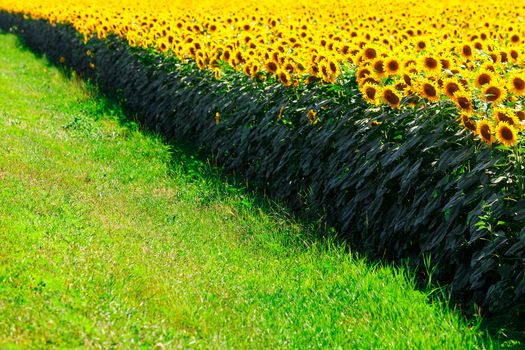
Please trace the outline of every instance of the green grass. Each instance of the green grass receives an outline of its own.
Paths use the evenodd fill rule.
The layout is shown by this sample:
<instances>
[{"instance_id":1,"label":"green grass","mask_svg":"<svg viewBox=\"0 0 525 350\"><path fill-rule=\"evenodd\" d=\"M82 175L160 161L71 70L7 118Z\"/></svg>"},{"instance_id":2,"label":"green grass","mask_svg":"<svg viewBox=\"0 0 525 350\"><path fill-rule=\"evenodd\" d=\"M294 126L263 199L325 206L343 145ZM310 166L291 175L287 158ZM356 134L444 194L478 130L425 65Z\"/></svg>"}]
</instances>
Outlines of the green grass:
<instances>
[{"instance_id":1,"label":"green grass","mask_svg":"<svg viewBox=\"0 0 525 350\"><path fill-rule=\"evenodd\" d=\"M0 34L0 218L0 348L217 348L247 348L470 349L496 346L477 325L471 325L443 305L429 302L429 295L415 289L413 280L405 270L365 262L339 243L317 237L312 228L297 222L275 205L262 205L248 192L224 183L214 169L173 146L166 145L159 137L144 134L132 123L121 123L122 113L89 91L82 82L67 79L60 71L16 45L16 37Z\"/></svg>"}]
</instances>

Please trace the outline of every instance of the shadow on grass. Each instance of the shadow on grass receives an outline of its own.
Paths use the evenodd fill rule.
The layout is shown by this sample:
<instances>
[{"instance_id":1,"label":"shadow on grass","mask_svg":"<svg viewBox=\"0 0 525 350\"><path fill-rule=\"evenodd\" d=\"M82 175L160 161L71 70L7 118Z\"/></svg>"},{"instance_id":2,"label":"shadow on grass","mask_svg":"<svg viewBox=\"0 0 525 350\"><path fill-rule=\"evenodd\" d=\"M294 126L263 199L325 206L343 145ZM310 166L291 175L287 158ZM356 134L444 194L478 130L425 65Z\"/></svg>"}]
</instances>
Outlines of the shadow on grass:
<instances>
[{"instance_id":1,"label":"shadow on grass","mask_svg":"<svg viewBox=\"0 0 525 350\"><path fill-rule=\"evenodd\" d=\"M90 105L86 113L90 115L112 115L120 126L132 131L139 131L157 137L161 137L170 148L171 156L171 164L170 168L174 171L182 169L184 177L190 182L200 183L205 182L210 190L202 194L200 205L207 206L224 199L233 197L237 199L240 206L250 210L260 210L272 217L299 223L305 236L300 239L307 242L320 242L328 240L344 246L349 250L343 239L334 228L327 225L323 215L313 214L306 211L301 213L293 212L283 203L274 198L269 198L262 189L255 188L245 179L238 175L229 173L201 146L196 149L190 140L177 140L169 139L140 123L138 116L128 115L123 111L121 102L113 94L100 91L96 85L91 82L84 81L72 70L63 65L57 65L65 76L82 86L86 94L97 102ZM484 328L497 344L498 348L513 349L521 349L525 347L525 334L522 330L524 325L513 323L514 320L503 317L495 318L481 318L472 310L460 310L467 322ZM447 308L457 308L451 306L447 300L446 286L440 287L431 282L432 269L429 265L423 269L416 267L410 266L409 262L394 263L394 266L407 270L409 276L414 276L416 284L422 292L430 296L432 302L443 305ZM17 47L24 51L30 52L44 59L48 67L57 67L41 53L36 53L18 38ZM358 251L360 257L365 259L372 265L393 265L388 261L376 261L369 259L367 253L363 251ZM286 243L293 246L295 241L291 240Z\"/></svg>"}]
</instances>

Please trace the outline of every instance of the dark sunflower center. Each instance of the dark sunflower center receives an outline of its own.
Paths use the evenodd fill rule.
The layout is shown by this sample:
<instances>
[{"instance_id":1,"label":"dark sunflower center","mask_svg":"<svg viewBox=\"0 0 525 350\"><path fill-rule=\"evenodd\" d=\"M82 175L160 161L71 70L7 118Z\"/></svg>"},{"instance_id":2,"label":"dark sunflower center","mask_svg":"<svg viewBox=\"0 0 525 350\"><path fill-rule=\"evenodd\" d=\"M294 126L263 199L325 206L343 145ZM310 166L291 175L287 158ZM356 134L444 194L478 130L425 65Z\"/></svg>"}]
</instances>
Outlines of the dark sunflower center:
<instances>
[{"instance_id":1,"label":"dark sunflower center","mask_svg":"<svg viewBox=\"0 0 525 350\"><path fill-rule=\"evenodd\" d=\"M522 79L518 77L517 77L513 79L513 85L516 90L521 91L525 89L525 81Z\"/></svg>"},{"instance_id":2,"label":"dark sunflower center","mask_svg":"<svg viewBox=\"0 0 525 350\"><path fill-rule=\"evenodd\" d=\"M434 58L428 57L426 58L425 59L425 66L430 69L434 69L437 68L438 62Z\"/></svg>"},{"instance_id":3,"label":"dark sunflower center","mask_svg":"<svg viewBox=\"0 0 525 350\"><path fill-rule=\"evenodd\" d=\"M503 127L500 131L500 134L503 139L507 141L512 141L514 138L514 136L511 129L507 127Z\"/></svg>"},{"instance_id":4,"label":"dark sunflower center","mask_svg":"<svg viewBox=\"0 0 525 350\"><path fill-rule=\"evenodd\" d=\"M479 85L484 85L490 83L491 79L490 75L486 74L487 73L483 73L478 77L478 81Z\"/></svg>"},{"instance_id":5,"label":"dark sunflower center","mask_svg":"<svg viewBox=\"0 0 525 350\"><path fill-rule=\"evenodd\" d=\"M391 71L397 71L399 68L399 63L396 61L390 61L388 64L388 69Z\"/></svg>"},{"instance_id":6,"label":"dark sunflower center","mask_svg":"<svg viewBox=\"0 0 525 350\"><path fill-rule=\"evenodd\" d=\"M371 48L367 48L364 54L367 59L374 59L377 55L375 49Z\"/></svg>"}]
</instances>

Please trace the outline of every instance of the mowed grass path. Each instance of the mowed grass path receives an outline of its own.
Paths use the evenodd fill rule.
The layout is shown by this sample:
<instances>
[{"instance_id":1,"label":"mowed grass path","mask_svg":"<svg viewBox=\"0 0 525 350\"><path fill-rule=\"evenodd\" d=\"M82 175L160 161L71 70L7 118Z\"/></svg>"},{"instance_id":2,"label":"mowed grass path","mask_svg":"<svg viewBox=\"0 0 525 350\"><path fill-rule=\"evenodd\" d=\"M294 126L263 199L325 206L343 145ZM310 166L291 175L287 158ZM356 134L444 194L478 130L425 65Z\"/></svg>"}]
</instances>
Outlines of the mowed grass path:
<instances>
[{"instance_id":1,"label":"mowed grass path","mask_svg":"<svg viewBox=\"0 0 525 350\"><path fill-rule=\"evenodd\" d=\"M222 182L213 169L156 137L144 134L131 123L119 123L121 113L97 97L93 97L81 82L68 80L60 72L26 50L17 47L14 35L0 35L0 348L208 348L245 348L468 349L492 346L479 328L467 325L456 314L428 301L428 296L416 290L405 272L388 267L372 266L344 250L343 245L316 238L311 229L294 221L274 205L261 205L246 192Z\"/></svg>"}]
</instances>

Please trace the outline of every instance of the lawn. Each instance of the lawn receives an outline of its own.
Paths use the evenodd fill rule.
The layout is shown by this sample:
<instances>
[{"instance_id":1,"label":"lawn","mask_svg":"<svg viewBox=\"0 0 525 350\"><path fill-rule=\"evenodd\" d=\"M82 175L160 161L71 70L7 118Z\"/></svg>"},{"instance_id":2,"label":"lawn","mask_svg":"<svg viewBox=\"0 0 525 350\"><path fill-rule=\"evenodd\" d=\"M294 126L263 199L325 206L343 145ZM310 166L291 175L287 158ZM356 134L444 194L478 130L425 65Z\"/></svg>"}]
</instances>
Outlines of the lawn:
<instances>
[{"instance_id":1,"label":"lawn","mask_svg":"<svg viewBox=\"0 0 525 350\"><path fill-rule=\"evenodd\" d=\"M286 210L226 181L219 171L180 147L166 144L160 137L143 132L118 109L95 93L94 89L55 68L18 45L15 36L2 34L0 38L0 317L0 348L8 348L245 348L471 349L500 347L473 321L467 322L452 309L429 299L429 292L416 290L413 276L403 269L367 262L341 243L321 237L315 226L295 220Z\"/></svg>"}]
</instances>

